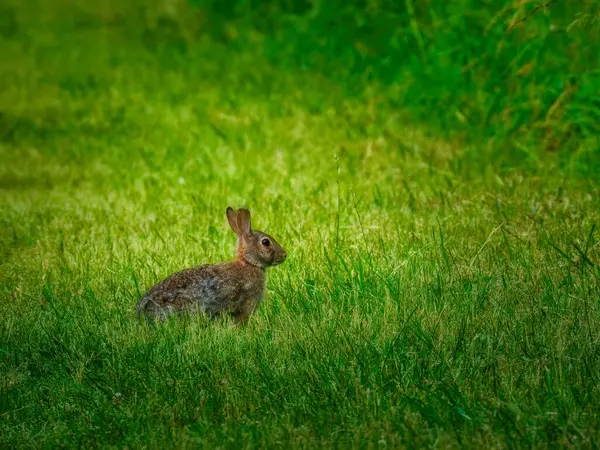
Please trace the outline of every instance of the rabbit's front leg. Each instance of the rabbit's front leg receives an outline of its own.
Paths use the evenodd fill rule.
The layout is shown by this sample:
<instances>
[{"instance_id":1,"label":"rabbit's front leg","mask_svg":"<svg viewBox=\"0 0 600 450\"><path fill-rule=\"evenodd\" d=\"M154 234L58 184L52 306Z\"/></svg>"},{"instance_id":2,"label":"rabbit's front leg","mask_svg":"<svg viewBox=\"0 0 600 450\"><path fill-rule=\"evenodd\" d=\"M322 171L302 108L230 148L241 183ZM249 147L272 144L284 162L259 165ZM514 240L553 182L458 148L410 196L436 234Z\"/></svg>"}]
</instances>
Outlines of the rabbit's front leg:
<instances>
[{"instance_id":1,"label":"rabbit's front leg","mask_svg":"<svg viewBox=\"0 0 600 450\"><path fill-rule=\"evenodd\" d=\"M258 302L251 299L246 299L241 302L239 307L234 316L236 322L241 325L246 325L248 322L250 317L256 308Z\"/></svg>"}]
</instances>

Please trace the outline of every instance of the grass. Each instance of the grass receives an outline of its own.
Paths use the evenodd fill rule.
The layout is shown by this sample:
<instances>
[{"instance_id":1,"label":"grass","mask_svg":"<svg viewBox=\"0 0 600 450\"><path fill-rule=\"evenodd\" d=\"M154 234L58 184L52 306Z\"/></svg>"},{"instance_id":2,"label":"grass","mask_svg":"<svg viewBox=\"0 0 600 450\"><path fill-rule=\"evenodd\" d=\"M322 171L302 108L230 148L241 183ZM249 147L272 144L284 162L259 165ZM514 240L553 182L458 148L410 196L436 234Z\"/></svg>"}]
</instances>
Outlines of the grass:
<instances>
[{"instance_id":1,"label":"grass","mask_svg":"<svg viewBox=\"0 0 600 450\"><path fill-rule=\"evenodd\" d=\"M378 90L378 102L410 113L410 118L420 120L437 133L489 144L490 149L479 148L487 160L508 160L509 165L518 164L525 150L536 152L543 149L568 155L567 160L577 151L582 161L578 168L594 178L600 173L598 136L600 132L600 56L596 44L600 36L600 3L596 0L582 0L577 2L528 0L491 2L487 0L434 1L342 0L315 1L297 0L239 1L189 0L211 16L210 29L214 36L233 45L246 45L249 30L251 35L258 29L263 35L262 50L271 62L294 71L305 70L317 71L340 84L348 95L372 97Z\"/></svg>"},{"instance_id":2,"label":"grass","mask_svg":"<svg viewBox=\"0 0 600 450\"><path fill-rule=\"evenodd\" d=\"M0 26L0 300L0 447L57 447L180 448L193 447L498 447L598 446L600 436L597 406L600 402L600 248L598 237L600 198L589 152L556 153L525 146L506 160L492 157L489 140L444 139L391 103L381 99L383 87L373 81L360 96L350 95L345 85L313 70L294 71L270 61L261 35L249 33L244 42L230 45L204 31L209 21L203 10L176 2L144 7L134 1L95 5L73 1L3 3ZM250 207L256 227L274 235L289 252L288 261L269 272L267 299L245 329L212 325L190 317L151 327L135 319L135 303L146 288L179 268L233 258L235 241L223 215L227 205Z\"/></svg>"}]
</instances>

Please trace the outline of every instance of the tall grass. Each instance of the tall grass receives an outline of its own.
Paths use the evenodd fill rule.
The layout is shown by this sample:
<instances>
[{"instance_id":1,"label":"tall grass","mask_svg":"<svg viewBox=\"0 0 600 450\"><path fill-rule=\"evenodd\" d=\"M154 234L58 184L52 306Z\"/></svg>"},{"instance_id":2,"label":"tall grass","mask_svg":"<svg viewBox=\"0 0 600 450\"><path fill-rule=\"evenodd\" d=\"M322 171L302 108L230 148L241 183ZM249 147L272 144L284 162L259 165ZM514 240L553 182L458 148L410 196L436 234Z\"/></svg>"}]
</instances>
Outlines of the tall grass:
<instances>
[{"instance_id":1,"label":"tall grass","mask_svg":"<svg viewBox=\"0 0 600 450\"><path fill-rule=\"evenodd\" d=\"M399 101L415 91L381 79L371 80L348 70L343 56L332 49L323 63L340 71L320 72L316 66L292 71L291 61L309 56L288 51L275 61L273 52L284 38L210 18L215 14L183 3L125 1L99 4L61 0L25 3L5 1L0 12L0 305L0 448L63 447L173 448L200 447L498 447L597 446L600 360L599 199L591 150L573 150L569 157L522 145L523 158L506 158L504 167L490 154L500 140L441 139L435 127L451 122L452 113L438 107L420 115L427 105ZM177 269L232 258L236 239L227 226L223 210L228 205L250 207L256 227L274 235L290 253L287 262L269 272L267 298L245 329L184 317L153 326L135 320L135 303L145 289ZM433 60L429 31L418 19L409 26L421 34L424 52Z\"/></svg>"},{"instance_id":2,"label":"tall grass","mask_svg":"<svg viewBox=\"0 0 600 450\"><path fill-rule=\"evenodd\" d=\"M574 153L578 154L576 165L586 176L597 177L600 124L600 80L599 55L600 31L593 20L600 12L600 3L594 0L575 2L558 1L547 4L538 0L493 2L480 0L404 2L376 1L303 1L215 2L211 0L192 0L210 19L211 28L225 39L234 42L249 33L260 33L263 49L273 63L294 70L316 71L340 84L347 93L375 99L378 105L385 104L398 110L410 111L410 117L449 135L486 141L485 157L511 165L539 149L564 153L569 164Z\"/></svg>"}]
</instances>

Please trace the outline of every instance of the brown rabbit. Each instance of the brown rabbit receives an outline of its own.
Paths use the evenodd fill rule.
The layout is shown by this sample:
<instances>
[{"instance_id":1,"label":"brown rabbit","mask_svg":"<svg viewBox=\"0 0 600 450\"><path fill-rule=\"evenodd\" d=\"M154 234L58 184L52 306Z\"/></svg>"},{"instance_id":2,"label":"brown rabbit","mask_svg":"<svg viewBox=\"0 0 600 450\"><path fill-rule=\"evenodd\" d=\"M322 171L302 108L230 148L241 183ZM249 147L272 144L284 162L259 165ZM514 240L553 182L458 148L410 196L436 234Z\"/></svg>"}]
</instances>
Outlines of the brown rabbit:
<instances>
[{"instance_id":1,"label":"brown rabbit","mask_svg":"<svg viewBox=\"0 0 600 450\"><path fill-rule=\"evenodd\" d=\"M229 206L226 213L231 229L238 235L237 257L234 261L211 265L203 265L176 272L148 290L137 304L137 313L161 317L167 316L174 312L185 311L197 311L212 317L229 314L239 323L245 324L265 294L265 269L270 266L278 265L286 259L286 251L270 236L262 232L252 230L250 212L246 209L240 208L237 213Z\"/></svg>"}]
</instances>

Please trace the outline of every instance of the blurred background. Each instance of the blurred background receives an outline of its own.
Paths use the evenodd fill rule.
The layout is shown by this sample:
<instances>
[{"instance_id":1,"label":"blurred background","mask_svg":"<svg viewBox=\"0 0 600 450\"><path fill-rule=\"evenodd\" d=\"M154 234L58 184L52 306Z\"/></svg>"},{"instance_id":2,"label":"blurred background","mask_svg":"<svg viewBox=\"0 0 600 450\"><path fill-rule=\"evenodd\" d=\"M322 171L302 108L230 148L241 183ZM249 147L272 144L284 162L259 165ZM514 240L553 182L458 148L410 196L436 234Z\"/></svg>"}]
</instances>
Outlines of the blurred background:
<instances>
[{"instance_id":1,"label":"blurred background","mask_svg":"<svg viewBox=\"0 0 600 450\"><path fill-rule=\"evenodd\" d=\"M552 151L577 151L588 145L597 147L599 127L599 3L595 1L412 1L246 1L228 2L191 0L206 19L206 32L235 46L244 47L253 38L270 62L294 71L314 71L340 84L349 95L365 95L365 90L375 85L382 89L382 101L446 133L490 139L488 144L521 157L519 148L537 143L541 149Z\"/></svg>"},{"instance_id":2,"label":"blurred background","mask_svg":"<svg viewBox=\"0 0 600 450\"><path fill-rule=\"evenodd\" d=\"M163 69L185 64L207 40L225 45L231 55L259 55L271 65L290 72L315 74L336 84L348 96L368 98L379 107L395 110L439 133L461 139L486 139L479 151L504 161L526 158L540 151L582 152L579 169L594 177L599 166L590 164L590 151L597 157L600 101L598 1L592 0L572 1L490 1L480 0L428 1L339 1L297 0L263 1L173 0L145 2L126 0L121 2L105 1L95 5L80 1L33 2L26 10L10 1L1 2L0 31L3 41L2 138L17 137L26 118L16 111L31 108L31 99L7 88L33 67L18 64L25 55L36 60L37 71L57 65L69 66L56 89L76 92L83 97L106 84L105 46L122 46L121 52L111 52L113 66L138 39L146 50L151 49L153 58L146 54L146 64L160 64ZM259 64L248 72L246 83L258 95L269 96L270 84ZM323 92L310 102L315 112L334 105ZM250 67L253 62L230 56L229 65ZM213 43L205 57L214 60L218 51ZM134 52L129 52L129 65L137 64Z\"/></svg>"}]
</instances>

